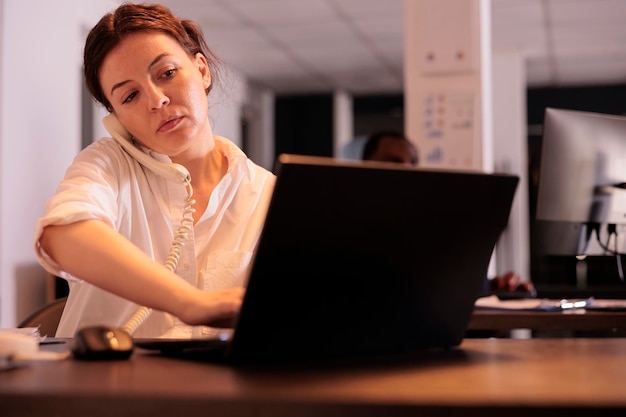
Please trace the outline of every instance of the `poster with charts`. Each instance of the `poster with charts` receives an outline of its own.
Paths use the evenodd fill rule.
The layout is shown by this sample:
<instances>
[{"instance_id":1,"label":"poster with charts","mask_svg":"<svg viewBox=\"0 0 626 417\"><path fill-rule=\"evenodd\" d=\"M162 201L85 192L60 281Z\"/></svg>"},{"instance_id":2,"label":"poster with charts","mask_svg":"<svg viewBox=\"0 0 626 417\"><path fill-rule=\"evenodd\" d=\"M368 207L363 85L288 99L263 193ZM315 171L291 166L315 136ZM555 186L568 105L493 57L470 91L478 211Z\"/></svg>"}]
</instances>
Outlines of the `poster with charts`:
<instances>
[{"instance_id":1,"label":"poster with charts","mask_svg":"<svg viewBox=\"0 0 626 417\"><path fill-rule=\"evenodd\" d=\"M426 92L423 99L423 127L421 157L423 165L436 167L456 169L475 169L475 133L478 127L476 121L476 98L473 92L454 91L450 92Z\"/></svg>"}]
</instances>

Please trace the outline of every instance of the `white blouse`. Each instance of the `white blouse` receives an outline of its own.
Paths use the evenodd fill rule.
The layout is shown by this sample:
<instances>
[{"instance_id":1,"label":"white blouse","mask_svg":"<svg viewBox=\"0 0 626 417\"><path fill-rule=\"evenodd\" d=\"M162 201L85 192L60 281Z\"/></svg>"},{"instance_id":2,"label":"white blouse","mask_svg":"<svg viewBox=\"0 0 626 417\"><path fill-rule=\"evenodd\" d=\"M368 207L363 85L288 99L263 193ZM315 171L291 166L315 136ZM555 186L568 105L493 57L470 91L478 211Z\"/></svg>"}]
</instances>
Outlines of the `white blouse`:
<instances>
[{"instance_id":1,"label":"white blouse","mask_svg":"<svg viewBox=\"0 0 626 417\"><path fill-rule=\"evenodd\" d=\"M187 187L159 176L142 166L123 150L113 138L102 138L81 151L68 169L54 196L47 201L44 214L36 224L34 243L38 260L47 271L68 281L70 292L56 335L58 337L72 337L79 327L98 324L121 327L133 316L140 306L92 285L62 270L40 247L39 240L44 227L51 225L62 225L88 219L99 219L109 225L135 244L157 262L165 263L171 248L171 243L180 226L187 197ZM207 208L184 242L176 271L179 276L195 286L205 290L244 286L248 266L262 227L275 181L274 174L252 162L235 144L224 138L215 136L216 148L228 159L228 171L211 195ZM186 338L204 336L212 333L212 329L204 326L190 327L168 313L153 311L149 318L133 334L137 337L167 337ZM149 151L152 156L162 161L170 162L169 157Z\"/></svg>"}]
</instances>

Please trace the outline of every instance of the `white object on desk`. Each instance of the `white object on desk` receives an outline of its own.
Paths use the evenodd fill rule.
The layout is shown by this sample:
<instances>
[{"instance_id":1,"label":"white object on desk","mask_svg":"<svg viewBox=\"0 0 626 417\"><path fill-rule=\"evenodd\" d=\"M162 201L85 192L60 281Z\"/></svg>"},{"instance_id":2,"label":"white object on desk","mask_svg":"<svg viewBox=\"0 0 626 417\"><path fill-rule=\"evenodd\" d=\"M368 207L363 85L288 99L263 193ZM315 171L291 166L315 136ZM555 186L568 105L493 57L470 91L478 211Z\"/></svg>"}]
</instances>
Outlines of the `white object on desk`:
<instances>
[{"instance_id":1,"label":"white object on desk","mask_svg":"<svg viewBox=\"0 0 626 417\"><path fill-rule=\"evenodd\" d=\"M41 337L37 328L6 328L0 330L0 370L12 368L18 362L25 362L31 360L61 360L70 357L70 351L59 352L39 351L39 345L40 341L46 339Z\"/></svg>"},{"instance_id":2,"label":"white object on desk","mask_svg":"<svg viewBox=\"0 0 626 417\"><path fill-rule=\"evenodd\" d=\"M25 355L30 355L36 353L39 349L39 338L30 334L13 329L0 329L0 357L19 357Z\"/></svg>"}]
</instances>

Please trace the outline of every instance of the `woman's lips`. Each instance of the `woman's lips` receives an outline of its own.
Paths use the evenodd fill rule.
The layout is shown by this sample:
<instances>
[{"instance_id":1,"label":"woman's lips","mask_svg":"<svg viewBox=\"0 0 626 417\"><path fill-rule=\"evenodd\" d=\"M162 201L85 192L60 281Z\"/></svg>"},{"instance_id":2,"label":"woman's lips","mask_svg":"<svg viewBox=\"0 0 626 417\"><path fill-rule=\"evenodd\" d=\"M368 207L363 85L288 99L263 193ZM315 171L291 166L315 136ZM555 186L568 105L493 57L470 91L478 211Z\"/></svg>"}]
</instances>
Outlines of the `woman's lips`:
<instances>
[{"instance_id":1,"label":"woman's lips","mask_svg":"<svg viewBox=\"0 0 626 417\"><path fill-rule=\"evenodd\" d=\"M182 121L182 117L174 117L162 122L158 129L158 132L166 132L171 130L175 128Z\"/></svg>"}]
</instances>

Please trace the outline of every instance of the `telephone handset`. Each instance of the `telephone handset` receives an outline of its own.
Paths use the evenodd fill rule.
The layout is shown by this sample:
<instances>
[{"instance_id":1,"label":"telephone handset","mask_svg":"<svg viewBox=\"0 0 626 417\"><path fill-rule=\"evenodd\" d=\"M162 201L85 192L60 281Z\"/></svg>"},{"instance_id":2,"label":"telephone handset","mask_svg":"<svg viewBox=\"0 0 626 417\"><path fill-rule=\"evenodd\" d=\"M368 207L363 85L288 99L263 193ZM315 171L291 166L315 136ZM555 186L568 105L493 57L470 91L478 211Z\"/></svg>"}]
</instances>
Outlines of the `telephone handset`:
<instances>
[{"instance_id":1,"label":"telephone handset","mask_svg":"<svg viewBox=\"0 0 626 417\"><path fill-rule=\"evenodd\" d=\"M149 156L134 145L128 131L124 128L115 115L109 114L103 120L103 124L107 130L135 160L156 174L175 182L181 183L186 186L188 193L181 221L173 241L167 258L165 262L165 267L174 273L181 254L181 249L188 234L193 227L194 220L193 215L194 210L193 206L195 202L192 197L193 193L190 174L185 167L179 164L161 162ZM136 330L152 313L152 309L147 307L141 307L129 321L124 325L123 330L132 335Z\"/></svg>"},{"instance_id":2,"label":"telephone handset","mask_svg":"<svg viewBox=\"0 0 626 417\"><path fill-rule=\"evenodd\" d=\"M190 174L184 166L174 163L167 163L156 160L136 147L132 142L132 138L128 132L122 125L114 114L109 114L103 120L103 124L112 137L117 140L128 153L138 162L156 174L172 181L187 184L190 179Z\"/></svg>"}]
</instances>

